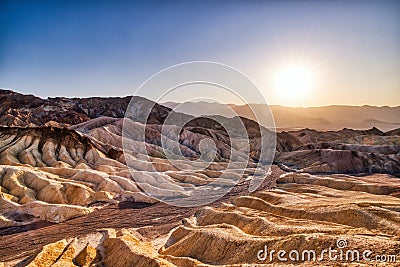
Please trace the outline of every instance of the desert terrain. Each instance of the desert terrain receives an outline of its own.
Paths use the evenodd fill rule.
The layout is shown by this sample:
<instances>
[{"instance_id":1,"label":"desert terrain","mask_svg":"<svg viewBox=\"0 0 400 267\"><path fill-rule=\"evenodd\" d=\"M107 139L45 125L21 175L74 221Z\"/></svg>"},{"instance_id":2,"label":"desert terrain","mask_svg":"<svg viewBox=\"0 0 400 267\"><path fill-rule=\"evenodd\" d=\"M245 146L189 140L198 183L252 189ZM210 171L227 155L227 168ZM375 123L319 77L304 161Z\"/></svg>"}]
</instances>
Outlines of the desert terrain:
<instances>
[{"instance_id":1,"label":"desert terrain","mask_svg":"<svg viewBox=\"0 0 400 267\"><path fill-rule=\"evenodd\" d=\"M43 98L0 89L0 266L267 266L271 265L330 266L400 265L400 133L398 117L392 117L383 129L376 125L369 128L355 126L332 130L308 128L275 132L252 120L250 116L230 118L221 116L224 122L235 127L237 120L244 125L250 142L249 151L243 152L240 134L231 139L225 130L210 115L201 117L174 111L170 108L141 97L85 98ZM147 194L147 190L177 201L202 187L206 188L217 179L218 190L233 188L222 197L204 205L183 207L171 205ZM321 251L329 248L340 250L345 256L341 258L303 259L301 252L307 250ZM163 146L164 138L169 144L168 155L184 157L194 162L205 157L212 157L211 163L200 171L183 160L169 161ZM276 147L272 163L259 168L263 153L261 143L272 138ZM345 260L346 250L371 251L368 259ZM190 120L179 132L178 140L171 137L178 127L166 119L171 113L178 121ZM244 168L239 171L229 167L231 155L246 159ZM215 146L213 154L205 153L201 146L204 140L211 140ZM262 184L252 193L248 189L252 181L262 178ZM269 254L271 250L287 252L285 261ZM133 117L125 117L126 110L130 102L134 104ZM398 262L379 261L381 255L390 256L394 255ZM149 116L143 121L142 107L152 106ZM289 258L289 251L300 251L299 257ZM213 199L211 194L202 197ZM376 120L365 118L369 123ZM289 128L298 128L292 123Z\"/></svg>"}]
</instances>

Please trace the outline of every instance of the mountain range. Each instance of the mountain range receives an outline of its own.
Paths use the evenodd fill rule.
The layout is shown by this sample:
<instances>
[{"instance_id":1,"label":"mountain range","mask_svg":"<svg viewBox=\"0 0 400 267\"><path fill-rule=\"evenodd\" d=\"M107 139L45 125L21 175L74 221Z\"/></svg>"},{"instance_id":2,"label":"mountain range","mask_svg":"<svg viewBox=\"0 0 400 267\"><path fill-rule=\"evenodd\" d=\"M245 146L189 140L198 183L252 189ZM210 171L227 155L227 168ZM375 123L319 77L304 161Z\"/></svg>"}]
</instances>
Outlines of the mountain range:
<instances>
[{"instance_id":1,"label":"mountain range","mask_svg":"<svg viewBox=\"0 0 400 267\"><path fill-rule=\"evenodd\" d=\"M304 129L274 131L251 119L245 107L231 106L242 111L241 116L227 117L218 104L192 104L213 113L201 117L170 108L141 97L41 98L8 90L0 90L0 266L63 266L214 267L263 266L265 262L258 257L260 249L269 248L284 251L335 248L341 238L353 249L378 251L392 255L398 252L400 231L399 215L400 195L400 128L383 132L379 128L330 130ZM367 107L355 107L355 116L374 125L379 121L396 121L395 108L372 108L369 115ZM308 112L306 117L325 118L327 113L347 119L350 115L343 106L328 113ZM327 258L320 262L300 261L299 266L338 266L336 262ZM314 125L326 125L324 120L317 119ZM288 117L274 114L277 122ZM267 262L282 266L277 258ZM259 182L255 191L250 190L253 182ZM288 113L297 116L294 109L288 108ZM241 133L240 126L244 126L245 134ZM129 115L125 116L129 102ZM175 120L167 120L171 114Z\"/></svg>"},{"instance_id":2,"label":"mountain range","mask_svg":"<svg viewBox=\"0 0 400 267\"><path fill-rule=\"evenodd\" d=\"M377 127L383 131L388 131L400 127L400 106L393 107L385 106L380 107L364 105L365 106L355 106L337 105L317 107L288 107L277 105L255 104L239 105L215 103L203 102L189 102L183 103L167 102L162 104L173 109L176 107L176 111L196 116L207 115L216 115L229 116L233 112L239 115L250 119L254 119L254 113L261 114L263 110L270 109L274 117L276 129L280 131L296 130L305 128L309 128L317 130L339 130L344 128L361 129L369 129L373 127ZM267 127L272 123L263 118L259 118L259 123Z\"/></svg>"}]
</instances>

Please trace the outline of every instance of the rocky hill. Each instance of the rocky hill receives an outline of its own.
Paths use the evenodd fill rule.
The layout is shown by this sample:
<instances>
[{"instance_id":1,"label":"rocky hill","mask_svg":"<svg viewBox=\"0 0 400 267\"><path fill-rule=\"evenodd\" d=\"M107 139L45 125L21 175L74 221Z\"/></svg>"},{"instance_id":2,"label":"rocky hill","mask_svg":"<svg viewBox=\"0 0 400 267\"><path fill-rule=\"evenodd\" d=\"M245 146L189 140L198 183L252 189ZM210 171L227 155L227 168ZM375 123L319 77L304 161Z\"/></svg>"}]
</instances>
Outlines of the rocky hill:
<instances>
[{"instance_id":1,"label":"rocky hill","mask_svg":"<svg viewBox=\"0 0 400 267\"><path fill-rule=\"evenodd\" d=\"M337 240L345 240L348 248L363 251L368 249L376 253L396 254L399 247L400 163L400 138L398 129L385 133L376 128L361 130L320 131L308 129L275 133L249 119L241 117L229 118L221 116L198 117L176 112L141 97L109 98L54 98L44 99L2 90L0 96L0 185L0 266L248 266L267 263L283 264L276 258L263 261L257 258L258 252L266 246L273 250L314 249L318 251L331 247L337 248ZM220 197L199 207L179 207L164 203L172 199L175 203L187 197L193 201L198 197L213 200L214 194ZM262 142L277 145L271 162L265 162ZM257 179L264 181L254 193L249 192L250 184ZM132 99L134 104L129 118L124 118L126 107ZM320 262L299 260L296 264L320 266ZM337 262L323 258L323 266L338 266ZM169 123L166 118L172 114L177 119ZM146 119L144 111L151 107L150 116ZM240 130L240 125L244 125L245 137ZM249 139L249 150L244 148Z\"/></svg>"},{"instance_id":2,"label":"rocky hill","mask_svg":"<svg viewBox=\"0 0 400 267\"><path fill-rule=\"evenodd\" d=\"M154 110L149 117L149 122L154 123L161 123L169 113L172 110L144 98L127 96L128 97L111 97L69 98L61 97L42 99L32 95L25 95L9 90L0 90L0 103L2 104L0 108L0 125L7 126L41 126L50 122L56 122L65 125L73 125L103 116L118 118L123 118L127 107L132 97L137 104L135 107L137 116L141 116L140 111L145 110L144 106L155 105Z\"/></svg>"}]
</instances>

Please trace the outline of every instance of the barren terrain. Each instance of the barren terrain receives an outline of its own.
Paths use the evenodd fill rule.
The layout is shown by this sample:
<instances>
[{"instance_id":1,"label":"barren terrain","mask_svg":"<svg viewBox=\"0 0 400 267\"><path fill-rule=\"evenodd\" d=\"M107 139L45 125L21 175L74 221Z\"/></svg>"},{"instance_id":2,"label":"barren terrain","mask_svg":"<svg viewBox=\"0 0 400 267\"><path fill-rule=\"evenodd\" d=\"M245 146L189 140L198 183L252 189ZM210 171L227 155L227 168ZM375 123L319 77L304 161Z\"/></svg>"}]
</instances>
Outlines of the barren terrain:
<instances>
[{"instance_id":1,"label":"barren terrain","mask_svg":"<svg viewBox=\"0 0 400 267\"><path fill-rule=\"evenodd\" d=\"M308 129L275 133L244 117L223 118L224 124L232 127L234 136L228 136L227 131L211 117L195 117L181 113L173 113L178 121L191 120L181 129L172 123L163 124L172 110L143 98L98 98L72 99L60 98L44 99L1 90L0 129L0 263L7 266L255 266L273 263L284 264L321 265L320 261L299 259L282 262L275 256L261 261L256 255L266 246L271 250L280 251L338 248L338 240L345 241L347 246L341 248L361 251L372 250L371 260L379 254L396 255L400 254L400 136L398 130L383 132L379 129L359 130L320 131ZM177 207L161 202L156 196L166 196L165 200L177 200L197 194L199 188L205 188L203 198L213 200L214 194L234 186L232 190L217 200L197 207ZM276 142L276 149L271 168L263 164L262 142ZM244 125L250 142L248 151L243 149L245 140L236 126L238 121ZM325 266L347 265L350 261L325 258L321 260ZM132 99L135 109L134 116L124 119L125 109ZM251 182L264 179L262 185L253 193L248 190ZM149 105L153 107L149 117L144 119L140 109ZM200 170L201 160L209 158L212 162ZM204 142L211 142L215 145L212 150L204 149ZM235 164L233 169L230 164L233 155ZM361 259L359 265L371 263ZM170 162L169 157L177 158Z\"/></svg>"}]
</instances>

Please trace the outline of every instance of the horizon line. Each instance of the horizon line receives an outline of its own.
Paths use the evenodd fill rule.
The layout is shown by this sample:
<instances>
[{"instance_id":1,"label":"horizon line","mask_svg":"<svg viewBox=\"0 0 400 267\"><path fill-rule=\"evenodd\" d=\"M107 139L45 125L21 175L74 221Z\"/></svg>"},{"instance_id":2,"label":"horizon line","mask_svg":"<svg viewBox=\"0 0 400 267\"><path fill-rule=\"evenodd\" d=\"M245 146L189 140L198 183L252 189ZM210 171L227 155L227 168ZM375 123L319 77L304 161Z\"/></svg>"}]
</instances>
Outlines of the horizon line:
<instances>
[{"instance_id":1,"label":"horizon line","mask_svg":"<svg viewBox=\"0 0 400 267\"><path fill-rule=\"evenodd\" d=\"M12 88L1 88L0 86L0 91L12 91L12 92L24 95L32 95L39 98L43 99L60 98L67 98L71 99L76 98L120 98L131 97L135 96L145 98L154 102L162 105L168 103L180 103L178 104L187 103L199 103L218 104L233 105L237 106L256 105L267 105L264 103L253 103L241 104L227 103L211 102L203 100L197 101L180 102L176 101L157 102L150 98L144 96L136 95L110 96L102 95L98 96L94 95L90 96L75 96L71 97L65 96L49 96L45 97L41 96L31 93L22 93ZM269 106L277 106L287 108L310 108L333 107L373 107L382 108L386 107L391 108L399 108L400 104L392 106L390 105L383 105L365 104L361 105L343 104L332 104L317 106L290 106L281 104L277 104L266 104Z\"/></svg>"}]
</instances>

